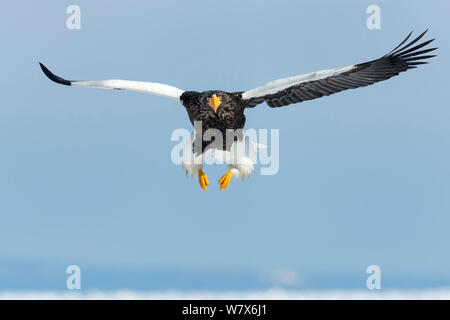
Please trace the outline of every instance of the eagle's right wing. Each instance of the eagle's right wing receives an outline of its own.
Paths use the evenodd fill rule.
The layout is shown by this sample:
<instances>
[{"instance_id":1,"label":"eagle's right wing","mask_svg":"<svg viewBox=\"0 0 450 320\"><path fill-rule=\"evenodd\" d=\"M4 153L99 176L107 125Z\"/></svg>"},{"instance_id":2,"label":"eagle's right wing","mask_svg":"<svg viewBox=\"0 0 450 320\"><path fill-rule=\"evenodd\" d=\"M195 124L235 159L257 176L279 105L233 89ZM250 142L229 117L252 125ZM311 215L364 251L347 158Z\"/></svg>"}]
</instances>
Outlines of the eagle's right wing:
<instances>
[{"instance_id":1,"label":"eagle's right wing","mask_svg":"<svg viewBox=\"0 0 450 320\"><path fill-rule=\"evenodd\" d=\"M111 89L136 91L163 96L177 100L180 100L180 97L185 91L169 85L158 83L121 80L111 80L89 81L73 81L64 79L54 74L40 62L41 68L45 75L51 80L57 83L70 86L74 86L89 87Z\"/></svg>"}]
</instances>

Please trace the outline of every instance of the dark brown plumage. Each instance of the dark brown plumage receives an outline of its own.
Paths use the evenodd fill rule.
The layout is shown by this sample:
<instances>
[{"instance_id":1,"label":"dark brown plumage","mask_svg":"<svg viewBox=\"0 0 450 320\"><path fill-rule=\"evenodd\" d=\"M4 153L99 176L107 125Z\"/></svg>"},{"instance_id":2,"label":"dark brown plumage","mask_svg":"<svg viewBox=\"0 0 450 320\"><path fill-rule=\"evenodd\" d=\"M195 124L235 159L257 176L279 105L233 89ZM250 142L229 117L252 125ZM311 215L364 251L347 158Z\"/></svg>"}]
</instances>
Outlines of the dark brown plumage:
<instances>
[{"instance_id":1,"label":"dark brown plumage","mask_svg":"<svg viewBox=\"0 0 450 320\"><path fill-rule=\"evenodd\" d=\"M227 144L227 133L229 142L242 139L242 131L237 129L243 129L246 119L244 113L245 106L244 102L241 98L241 93L230 93L222 91L207 91L203 92L187 91L181 95L180 99L185 107L192 125L196 122L201 122L202 136L210 129L217 129L222 135L222 145L212 137L211 141L207 141L199 135L201 133L196 131L194 145L201 140L201 150L194 149L195 153L203 152L209 147L213 147L229 151L230 143ZM221 96L222 102L216 113L208 104L208 100L214 95ZM230 135L236 133L235 138Z\"/></svg>"}]
</instances>

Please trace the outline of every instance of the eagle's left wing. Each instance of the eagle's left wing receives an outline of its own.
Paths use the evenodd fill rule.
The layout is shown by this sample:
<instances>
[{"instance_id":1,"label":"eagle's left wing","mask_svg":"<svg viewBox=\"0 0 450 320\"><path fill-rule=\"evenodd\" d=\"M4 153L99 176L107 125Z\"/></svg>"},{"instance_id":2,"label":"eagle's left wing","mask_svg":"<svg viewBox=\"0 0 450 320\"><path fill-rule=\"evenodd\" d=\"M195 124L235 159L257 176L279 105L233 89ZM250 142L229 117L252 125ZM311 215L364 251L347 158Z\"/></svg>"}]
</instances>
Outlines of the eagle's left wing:
<instances>
[{"instance_id":1,"label":"eagle's left wing","mask_svg":"<svg viewBox=\"0 0 450 320\"><path fill-rule=\"evenodd\" d=\"M185 91L169 85L159 83L121 80L110 80L88 81L76 81L64 79L54 74L40 62L40 66L45 75L51 80L57 83L69 86L75 86L88 87L123 90L128 90L163 96L177 100L180 100L180 97Z\"/></svg>"},{"instance_id":2,"label":"eagle's left wing","mask_svg":"<svg viewBox=\"0 0 450 320\"><path fill-rule=\"evenodd\" d=\"M247 91L243 92L241 97L244 102L246 107L253 107L260 103L266 101L270 107L279 107L308 100L315 99L349 89L361 87L373 84L380 81L386 80L418 65L428 63L420 60L428 59L436 55L423 55L436 49L432 48L422 50L418 50L431 43L434 39L429 40L415 46L411 47L425 35L427 30L415 39L403 46L410 37L412 32L395 48L390 52L381 58L371 61L341 68L320 71L303 75L272 81L263 86Z\"/></svg>"}]
</instances>

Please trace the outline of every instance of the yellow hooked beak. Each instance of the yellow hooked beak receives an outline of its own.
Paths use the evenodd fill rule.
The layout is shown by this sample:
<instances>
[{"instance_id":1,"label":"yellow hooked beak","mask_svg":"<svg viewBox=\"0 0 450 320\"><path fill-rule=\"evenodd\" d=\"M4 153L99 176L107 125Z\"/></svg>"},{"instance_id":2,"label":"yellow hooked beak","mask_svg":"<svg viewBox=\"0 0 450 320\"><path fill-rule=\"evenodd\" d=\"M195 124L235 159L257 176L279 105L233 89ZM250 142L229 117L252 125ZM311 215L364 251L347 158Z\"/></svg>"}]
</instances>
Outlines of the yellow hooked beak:
<instances>
[{"instance_id":1,"label":"yellow hooked beak","mask_svg":"<svg viewBox=\"0 0 450 320\"><path fill-rule=\"evenodd\" d=\"M216 112L218 107L219 107L222 102L221 103L222 98L221 97L217 97L215 94L210 98L208 100L208 104L212 109L213 107L214 112Z\"/></svg>"}]
</instances>

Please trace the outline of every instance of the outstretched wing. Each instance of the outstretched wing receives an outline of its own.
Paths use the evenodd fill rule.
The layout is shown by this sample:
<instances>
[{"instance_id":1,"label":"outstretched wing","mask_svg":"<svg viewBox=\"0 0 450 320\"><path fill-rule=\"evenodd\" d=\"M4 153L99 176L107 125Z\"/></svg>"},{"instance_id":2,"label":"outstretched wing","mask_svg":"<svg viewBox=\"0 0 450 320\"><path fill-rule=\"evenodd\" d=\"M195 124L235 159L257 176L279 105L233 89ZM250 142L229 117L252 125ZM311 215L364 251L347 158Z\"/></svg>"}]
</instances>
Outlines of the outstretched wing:
<instances>
[{"instance_id":1,"label":"outstretched wing","mask_svg":"<svg viewBox=\"0 0 450 320\"><path fill-rule=\"evenodd\" d=\"M247 107L253 107L260 103L266 101L270 107L278 107L326 96L349 89L353 89L370 85L380 81L386 80L418 65L428 63L422 60L434 57L436 55L424 55L438 48L420 49L431 43L434 39L429 40L414 46L425 34L427 30L410 42L405 44L411 36L412 32L395 48L390 52L381 58L367 62L342 68L319 71L307 74L273 81L263 86L242 93L242 98Z\"/></svg>"},{"instance_id":2,"label":"outstretched wing","mask_svg":"<svg viewBox=\"0 0 450 320\"><path fill-rule=\"evenodd\" d=\"M70 86L74 86L89 87L111 89L136 91L163 96L177 100L179 100L184 91L175 87L159 83L122 80L111 80L89 81L77 81L67 80L55 75L40 62L40 66L45 75L51 80L57 83Z\"/></svg>"}]
</instances>

